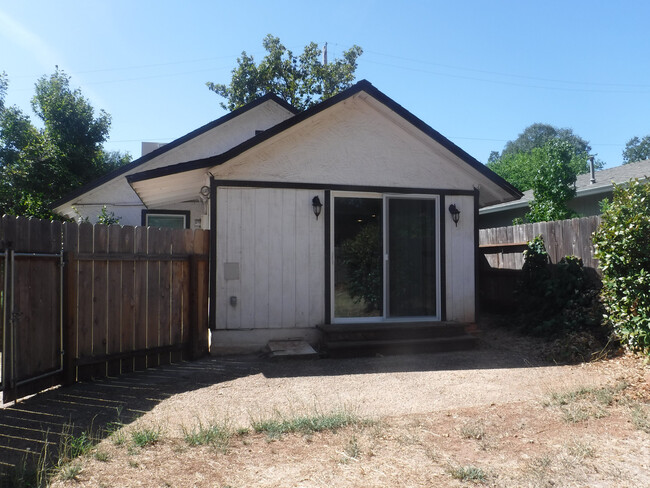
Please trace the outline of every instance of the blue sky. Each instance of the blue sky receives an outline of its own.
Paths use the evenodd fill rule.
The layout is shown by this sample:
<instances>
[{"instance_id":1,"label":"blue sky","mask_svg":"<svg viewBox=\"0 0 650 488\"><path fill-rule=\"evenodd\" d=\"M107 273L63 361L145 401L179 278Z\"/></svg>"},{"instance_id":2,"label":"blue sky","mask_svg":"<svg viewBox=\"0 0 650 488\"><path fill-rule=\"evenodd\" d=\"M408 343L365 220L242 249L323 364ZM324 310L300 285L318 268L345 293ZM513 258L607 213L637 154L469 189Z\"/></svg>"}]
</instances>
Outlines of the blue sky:
<instances>
[{"instance_id":1,"label":"blue sky","mask_svg":"<svg viewBox=\"0 0 650 488\"><path fill-rule=\"evenodd\" d=\"M270 32L297 54L311 41L327 45L331 60L355 43L363 48L356 79L365 79L482 162L532 123L541 122L569 128L592 143L593 152L609 167L619 165L624 144L632 137L650 134L650 37L647 33L650 2L625 0L503 1L302 1L248 2L137 0L30 1L0 0L0 70L8 74L10 83L7 101L31 113L29 102L36 79L54 71L56 65L72 76L71 85L80 88L96 109L105 109L113 118L107 149L125 151L138 158L141 141L168 142L224 114L219 97L205 87L207 81L227 83L238 56L243 50L259 59L263 57L262 39Z\"/></svg>"}]
</instances>

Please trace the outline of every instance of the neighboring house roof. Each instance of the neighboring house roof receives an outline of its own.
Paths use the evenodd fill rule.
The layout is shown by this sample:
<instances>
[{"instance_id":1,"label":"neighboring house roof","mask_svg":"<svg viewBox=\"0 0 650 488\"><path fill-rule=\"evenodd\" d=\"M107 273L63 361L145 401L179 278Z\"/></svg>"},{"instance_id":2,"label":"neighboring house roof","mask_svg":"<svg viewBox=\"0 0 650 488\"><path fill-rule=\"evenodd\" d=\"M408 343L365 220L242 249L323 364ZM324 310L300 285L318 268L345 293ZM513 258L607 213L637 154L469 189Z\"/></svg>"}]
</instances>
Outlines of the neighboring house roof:
<instances>
[{"instance_id":1,"label":"neighboring house roof","mask_svg":"<svg viewBox=\"0 0 650 488\"><path fill-rule=\"evenodd\" d=\"M57 211L70 204L74 204L75 200L97 188L128 173L133 173L139 168L145 168L149 162L154 160L167 153L226 123L267 102L272 101L293 114L299 113L296 109L284 100L273 94L267 94L242 107L227 114L179 138L158 148L147 154L73 191L59 200L55 201L50 207Z\"/></svg>"},{"instance_id":2,"label":"neighboring house roof","mask_svg":"<svg viewBox=\"0 0 650 488\"><path fill-rule=\"evenodd\" d=\"M401 124L405 121L423 133L468 166L473 171L481 176L481 181L488 183L490 188L481 192L483 206L492 201L514 200L521 197L521 192L477 160L377 89L365 79L346 90L280 123L223 153L212 157L162 167L129 175L127 179L146 205L164 203L159 194L163 188L178 189L180 195L184 184L188 192L195 192L196 180L203 177L209 169L224 164L278 136L305 122L315 119L317 115L363 92L371 97L391 113L397 114ZM156 184L146 182L150 180L158 180Z\"/></svg>"},{"instance_id":3,"label":"neighboring house roof","mask_svg":"<svg viewBox=\"0 0 650 488\"><path fill-rule=\"evenodd\" d=\"M597 171L595 173L595 183L591 183L591 174L587 173L578 175L576 181L576 199L590 195L605 194L610 193L613 188L613 184L622 184L636 178L644 179L650 176L650 160L646 160ZM479 210L480 215L489 214L528 207L533 198L533 190L528 190L523 193L522 198L517 201L503 203L485 207Z\"/></svg>"}]
</instances>

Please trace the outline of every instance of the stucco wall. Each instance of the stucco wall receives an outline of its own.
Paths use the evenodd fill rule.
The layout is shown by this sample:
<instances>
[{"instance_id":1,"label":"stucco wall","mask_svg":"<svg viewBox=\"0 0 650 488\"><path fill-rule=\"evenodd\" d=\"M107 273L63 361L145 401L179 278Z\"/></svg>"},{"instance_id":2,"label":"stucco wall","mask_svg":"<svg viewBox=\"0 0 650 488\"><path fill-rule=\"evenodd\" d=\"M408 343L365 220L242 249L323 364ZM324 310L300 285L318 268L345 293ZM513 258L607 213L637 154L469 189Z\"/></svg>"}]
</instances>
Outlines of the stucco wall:
<instances>
[{"instance_id":1,"label":"stucco wall","mask_svg":"<svg viewBox=\"0 0 650 488\"><path fill-rule=\"evenodd\" d=\"M415 128L392 116L380 112L363 100L351 99L286 131L277 137L246 152L225 163L211 168L210 172L218 179L242 180L271 182L322 183L349 185L418 188L456 189L469 190L483 185L485 192L487 187L483 177L466 163Z\"/></svg>"}]
</instances>

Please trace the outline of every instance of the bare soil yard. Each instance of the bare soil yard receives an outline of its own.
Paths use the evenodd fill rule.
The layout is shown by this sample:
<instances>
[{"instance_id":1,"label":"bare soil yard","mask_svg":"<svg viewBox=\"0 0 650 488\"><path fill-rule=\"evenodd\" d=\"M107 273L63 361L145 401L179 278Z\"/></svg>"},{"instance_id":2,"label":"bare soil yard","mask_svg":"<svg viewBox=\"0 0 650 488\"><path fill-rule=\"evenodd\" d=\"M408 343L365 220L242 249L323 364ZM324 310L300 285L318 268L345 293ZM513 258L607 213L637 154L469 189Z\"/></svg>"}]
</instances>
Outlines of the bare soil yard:
<instances>
[{"instance_id":1,"label":"bare soil yard","mask_svg":"<svg viewBox=\"0 0 650 488\"><path fill-rule=\"evenodd\" d=\"M184 375L178 381L195 384L157 403L80 457L60 469L53 486L64 487L376 487L464 486L472 483L508 487L650 487L650 369L637 357L629 355L597 362L559 366L540 360L538 344L497 329L487 329L477 351L349 359L296 360L274 363L258 358L210 358L195 364L239 371L227 378Z\"/></svg>"}]
</instances>

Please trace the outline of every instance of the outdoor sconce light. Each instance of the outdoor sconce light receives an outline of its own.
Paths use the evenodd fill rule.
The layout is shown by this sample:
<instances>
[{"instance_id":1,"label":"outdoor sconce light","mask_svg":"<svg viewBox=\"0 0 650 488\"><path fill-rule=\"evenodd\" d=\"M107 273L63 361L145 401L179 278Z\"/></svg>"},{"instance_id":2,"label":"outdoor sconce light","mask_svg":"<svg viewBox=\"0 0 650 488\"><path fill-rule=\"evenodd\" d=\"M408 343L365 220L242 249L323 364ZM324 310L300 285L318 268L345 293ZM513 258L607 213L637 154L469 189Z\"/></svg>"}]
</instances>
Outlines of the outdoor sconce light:
<instances>
[{"instance_id":1,"label":"outdoor sconce light","mask_svg":"<svg viewBox=\"0 0 650 488\"><path fill-rule=\"evenodd\" d=\"M459 221L460 215L460 211L456 206L455 204L451 204L449 207L449 211L451 215L452 219L456 226L457 227Z\"/></svg>"},{"instance_id":2,"label":"outdoor sconce light","mask_svg":"<svg viewBox=\"0 0 650 488\"><path fill-rule=\"evenodd\" d=\"M312 205L313 211L318 221L318 218L322 210L323 205L320 200L319 196L315 196L312 200Z\"/></svg>"}]
</instances>

